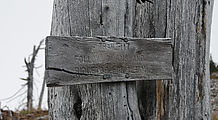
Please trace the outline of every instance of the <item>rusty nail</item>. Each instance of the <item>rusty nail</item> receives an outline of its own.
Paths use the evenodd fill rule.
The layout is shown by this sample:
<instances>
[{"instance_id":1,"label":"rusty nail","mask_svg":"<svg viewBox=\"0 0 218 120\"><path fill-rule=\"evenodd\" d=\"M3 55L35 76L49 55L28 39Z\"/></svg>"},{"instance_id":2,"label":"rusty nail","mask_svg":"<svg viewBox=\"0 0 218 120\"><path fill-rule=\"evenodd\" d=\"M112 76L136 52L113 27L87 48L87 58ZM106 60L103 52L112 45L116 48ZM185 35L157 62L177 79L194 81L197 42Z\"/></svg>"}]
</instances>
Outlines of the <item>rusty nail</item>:
<instances>
[{"instance_id":1,"label":"rusty nail","mask_svg":"<svg viewBox=\"0 0 218 120\"><path fill-rule=\"evenodd\" d=\"M104 74L103 77L103 79L108 79L112 77L108 74Z\"/></svg>"}]
</instances>

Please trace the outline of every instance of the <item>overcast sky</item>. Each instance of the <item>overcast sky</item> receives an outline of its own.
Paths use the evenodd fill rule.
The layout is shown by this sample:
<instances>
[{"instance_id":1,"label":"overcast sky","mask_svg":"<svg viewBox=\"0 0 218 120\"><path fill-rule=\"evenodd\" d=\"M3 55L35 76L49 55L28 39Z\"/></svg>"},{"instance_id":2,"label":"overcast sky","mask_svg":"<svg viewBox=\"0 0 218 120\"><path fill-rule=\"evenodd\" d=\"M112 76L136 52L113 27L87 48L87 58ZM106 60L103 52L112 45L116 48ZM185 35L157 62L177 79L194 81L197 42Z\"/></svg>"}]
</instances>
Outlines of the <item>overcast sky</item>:
<instances>
[{"instance_id":1,"label":"overcast sky","mask_svg":"<svg viewBox=\"0 0 218 120\"><path fill-rule=\"evenodd\" d=\"M0 76L1 81L0 86L0 99L3 99L9 97L15 93L19 89L20 89L22 84L26 83L18 78L23 78L27 77L27 73L25 73L24 61L24 57L28 57L31 53L34 45L38 45L40 40L44 38L49 35L50 31L51 17L53 0L0 0L0 38L1 36L0 53L1 57L0 62L0 68L1 66L0 72L1 78ZM13 109L15 106L17 109L20 104L22 109L22 103L26 102L25 94L15 100L11 101L11 99L2 102L2 106L6 105ZM36 79L34 84L35 90L40 91L44 67L38 69L39 75L35 74ZM40 51L36 60L36 66L44 65L44 51ZM35 92L34 102L38 104L38 100L39 93ZM26 89L24 89L17 95L24 93ZM46 102L44 99L44 105Z\"/></svg>"},{"instance_id":2,"label":"overcast sky","mask_svg":"<svg viewBox=\"0 0 218 120\"><path fill-rule=\"evenodd\" d=\"M5 105L9 106L11 109L18 108L19 106L23 107L23 103L26 101L25 96L27 94L21 95L25 92L26 88L22 89L17 96L22 95L18 99L12 100L14 99L2 100L3 99L9 97L15 93L19 89L22 87L21 85L26 83L18 78L23 78L27 77L27 73L25 73L24 60L23 62L24 57L28 57L32 51L33 45L38 45L40 40L49 35L51 22L52 6L53 0L0 0L0 38L1 36L0 53L1 57L0 62L0 68L1 66L0 72L1 78L0 76L1 81L0 86L0 101L2 101L1 108ZM216 53L218 50L218 40L215 39L218 38L218 7L216 2L214 8L213 17L211 47L211 51L214 61L218 63L218 54ZM42 67L37 70L39 74L34 76L36 77L34 88L38 91L40 91L44 68ZM40 51L36 61L37 61L36 66L44 65L44 51ZM34 102L38 104L38 100L39 93L35 92ZM46 97L44 100L44 108L46 105Z\"/></svg>"}]
</instances>

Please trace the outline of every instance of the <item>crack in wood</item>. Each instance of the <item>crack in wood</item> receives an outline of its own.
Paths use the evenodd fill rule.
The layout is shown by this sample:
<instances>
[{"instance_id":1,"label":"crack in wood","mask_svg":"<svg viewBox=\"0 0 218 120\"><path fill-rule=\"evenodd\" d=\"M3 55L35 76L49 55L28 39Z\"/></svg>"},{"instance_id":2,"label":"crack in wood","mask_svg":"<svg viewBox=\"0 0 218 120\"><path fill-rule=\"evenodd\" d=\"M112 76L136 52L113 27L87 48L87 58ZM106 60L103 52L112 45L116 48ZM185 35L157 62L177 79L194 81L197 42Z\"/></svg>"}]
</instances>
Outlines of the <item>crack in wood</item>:
<instances>
[{"instance_id":1,"label":"crack in wood","mask_svg":"<svg viewBox=\"0 0 218 120\"><path fill-rule=\"evenodd\" d=\"M87 76L85 75L98 76L105 76L102 74L94 74L82 73L74 72L61 68L50 67L45 70L51 70L63 72L70 74L72 74L76 75L74 74L79 75L83 75Z\"/></svg>"},{"instance_id":2,"label":"crack in wood","mask_svg":"<svg viewBox=\"0 0 218 120\"><path fill-rule=\"evenodd\" d=\"M129 99L129 98L128 94L126 94L127 98L126 96L127 102L127 110L128 116L127 120L134 120L133 116L133 112L130 106ZM125 90L126 88L126 93L129 93L128 90L128 85L126 83L126 87Z\"/></svg>"}]
</instances>

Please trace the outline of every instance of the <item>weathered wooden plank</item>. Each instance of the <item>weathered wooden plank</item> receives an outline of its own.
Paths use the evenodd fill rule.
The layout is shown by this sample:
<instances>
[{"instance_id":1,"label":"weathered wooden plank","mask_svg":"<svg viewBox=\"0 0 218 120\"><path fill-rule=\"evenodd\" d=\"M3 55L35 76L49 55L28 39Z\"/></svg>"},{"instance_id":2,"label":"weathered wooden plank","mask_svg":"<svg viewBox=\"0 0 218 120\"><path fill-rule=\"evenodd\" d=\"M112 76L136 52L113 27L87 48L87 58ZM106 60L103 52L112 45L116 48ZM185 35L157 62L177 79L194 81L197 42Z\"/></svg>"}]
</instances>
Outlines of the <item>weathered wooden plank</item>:
<instances>
[{"instance_id":1,"label":"weathered wooden plank","mask_svg":"<svg viewBox=\"0 0 218 120\"><path fill-rule=\"evenodd\" d=\"M46 46L46 70L49 78L47 81L48 86L57 85L68 85L89 83L108 82L126 81L147 80L156 80L160 79L167 80L172 79L172 55L171 40L162 38L157 39L143 38L129 38L107 37L63 37L51 36L47 37Z\"/></svg>"}]
</instances>

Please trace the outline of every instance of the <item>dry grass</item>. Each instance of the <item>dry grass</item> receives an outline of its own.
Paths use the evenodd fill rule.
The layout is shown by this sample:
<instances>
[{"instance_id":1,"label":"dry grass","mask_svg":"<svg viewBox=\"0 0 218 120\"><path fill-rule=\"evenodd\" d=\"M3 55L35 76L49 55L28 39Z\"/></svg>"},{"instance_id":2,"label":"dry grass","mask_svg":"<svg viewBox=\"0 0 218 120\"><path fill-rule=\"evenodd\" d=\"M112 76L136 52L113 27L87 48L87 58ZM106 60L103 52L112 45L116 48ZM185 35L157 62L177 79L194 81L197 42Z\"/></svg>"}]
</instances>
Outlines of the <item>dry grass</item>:
<instances>
[{"instance_id":1,"label":"dry grass","mask_svg":"<svg viewBox=\"0 0 218 120\"><path fill-rule=\"evenodd\" d=\"M213 114L213 120L218 120L218 111L214 111Z\"/></svg>"},{"instance_id":2,"label":"dry grass","mask_svg":"<svg viewBox=\"0 0 218 120\"><path fill-rule=\"evenodd\" d=\"M25 110L17 111L15 112L7 110L1 110L1 111L3 114L3 120L13 120L11 119L16 120L35 120L35 119L43 116L44 118L40 120L48 120L48 111L46 110L36 110L34 109L30 111Z\"/></svg>"},{"instance_id":3,"label":"dry grass","mask_svg":"<svg viewBox=\"0 0 218 120\"><path fill-rule=\"evenodd\" d=\"M218 76L212 76L214 75L210 76L211 79L218 79Z\"/></svg>"},{"instance_id":4,"label":"dry grass","mask_svg":"<svg viewBox=\"0 0 218 120\"><path fill-rule=\"evenodd\" d=\"M209 77L212 79L218 79L218 76L217 76L214 74L213 74ZM214 72L217 73L218 74L218 72Z\"/></svg>"},{"instance_id":5,"label":"dry grass","mask_svg":"<svg viewBox=\"0 0 218 120\"><path fill-rule=\"evenodd\" d=\"M18 112L19 116L19 118L27 120L31 120L38 117L48 115L48 111L46 110L37 110L33 109L32 111L22 110Z\"/></svg>"}]
</instances>

